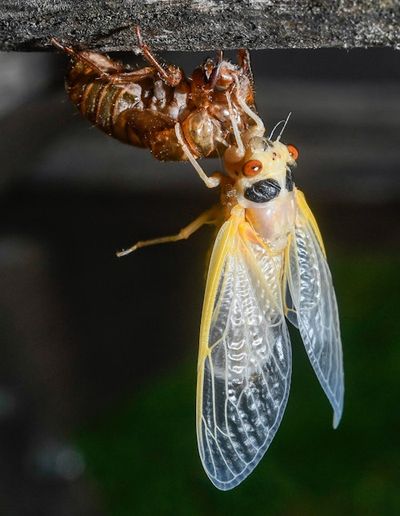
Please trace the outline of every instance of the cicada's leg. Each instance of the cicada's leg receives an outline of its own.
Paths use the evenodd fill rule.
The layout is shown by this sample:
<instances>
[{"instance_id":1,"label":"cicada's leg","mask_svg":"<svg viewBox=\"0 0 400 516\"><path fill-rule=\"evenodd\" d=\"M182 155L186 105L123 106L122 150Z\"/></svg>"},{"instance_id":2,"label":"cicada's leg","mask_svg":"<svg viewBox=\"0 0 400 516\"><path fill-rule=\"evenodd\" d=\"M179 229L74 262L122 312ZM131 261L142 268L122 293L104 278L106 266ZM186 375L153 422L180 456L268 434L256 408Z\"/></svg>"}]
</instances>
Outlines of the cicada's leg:
<instances>
[{"instance_id":1,"label":"cicada's leg","mask_svg":"<svg viewBox=\"0 0 400 516\"><path fill-rule=\"evenodd\" d=\"M238 157L243 158L245 153L245 149L243 143L239 130L233 109L232 105L231 98L229 91L227 91L226 96L231 123L236 142Z\"/></svg>"},{"instance_id":2,"label":"cicada's leg","mask_svg":"<svg viewBox=\"0 0 400 516\"><path fill-rule=\"evenodd\" d=\"M175 133L178 141L182 148L183 152L192 165L208 188L213 188L219 186L220 182L220 176L216 175L208 177L203 169L199 164L196 159L193 155L185 141L182 132L181 128L180 123L175 123Z\"/></svg>"},{"instance_id":3,"label":"cicada's leg","mask_svg":"<svg viewBox=\"0 0 400 516\"><path fill-rule=\"evenodd\" d=\"M183 78L183 74L182 70L178 67L173 65L168 65L166 69L160 64L147 45L143 40L141 33L140 27L137 25L135 28L137 38L139 47L145 60L147 60L150 65L156 69L158 73L162 80L170 86L173 87L179 84Z\"/></svg>"},{"instance_id":4,"label":"cicada's leg","mask_svg":"<svg viewBox=\"0 0 400 516\"><path fill-rule=\"evenodd\" d=\"M263 122L261 118L249 107L245 101L240 95L235 95L236 101L247 115L255 122L255 127L254 125L255 131L254 136L263 136L265 132L265 127ZM239 81L237 77L235 77L236 87L236 91L240 91Z\"/></svg>"},{"instance_id":5,"label":"cicada's leg","mask_svg":"<svg viewBox=\"0 0 400 516\"><path fill-rule=\"evenodd\" d=\"M119 257L121 257L135 251L140 248L155 245L179 241L181 240L188 239L190 236L204 225L216 223L219 218L221 210L220 206L215 206L204 212L188 225L181 229L178 234L142 241L138 241L137 243L125 250L120 251L115 254Z\"/></svg>"}]
</instances>

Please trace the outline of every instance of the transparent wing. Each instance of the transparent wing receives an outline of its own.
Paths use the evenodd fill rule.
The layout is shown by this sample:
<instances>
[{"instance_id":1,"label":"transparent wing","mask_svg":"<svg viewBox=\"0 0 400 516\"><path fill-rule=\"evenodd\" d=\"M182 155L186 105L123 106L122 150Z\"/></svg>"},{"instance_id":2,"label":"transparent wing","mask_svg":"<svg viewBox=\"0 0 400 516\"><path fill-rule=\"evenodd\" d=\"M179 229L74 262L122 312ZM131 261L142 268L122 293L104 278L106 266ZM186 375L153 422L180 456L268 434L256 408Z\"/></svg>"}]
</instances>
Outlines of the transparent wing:
<instances>
[{"instance_id":1,"label":"transparent wing","mask_svg":"<svg viewBox=\"0 0 400 516\"><path fill-rule=\"evenodd\" d=\"M321 385L329 400L334 410L333 425L336 429L341 417L343 408L344 384L342 349L337 304L331 276L326 259L321 237L315 220L301 192L297 190L296 195L298 210L295 227L288 250L286 273L292 306L289 312L289 320L296 322L299 329L309 358Z\"/></svg>"},{"instance_id":2,"label":"transparent wing","mask_svg":"<svg viewBox=\"0 0 400 516\"><path fill-rule=\"evenodd\" d=\"M251 230L248 224L233 216L221 229L213 251L207 283L201 330L198 373L197 412L197 431L200 456L206 472L216 487L225 490L233 488L251 473L269 446L280 424L287 401L290 383L291 361L290 343L282 305L281 292L283 255L273 256L251 236Z\"/></svg>"}]
</instances>

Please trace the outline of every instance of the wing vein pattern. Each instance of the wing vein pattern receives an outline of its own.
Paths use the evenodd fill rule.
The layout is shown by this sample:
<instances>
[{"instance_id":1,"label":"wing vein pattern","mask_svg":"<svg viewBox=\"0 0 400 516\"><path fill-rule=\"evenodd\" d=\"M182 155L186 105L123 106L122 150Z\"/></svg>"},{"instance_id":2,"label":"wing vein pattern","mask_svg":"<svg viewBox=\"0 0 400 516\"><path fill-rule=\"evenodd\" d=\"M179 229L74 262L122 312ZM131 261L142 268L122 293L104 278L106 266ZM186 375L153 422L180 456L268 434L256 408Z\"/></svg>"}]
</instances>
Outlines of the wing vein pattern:
<instances>
[{"instance_id":1,"label":"wing vein pattern","mask_svg":"<svg viewBox=\"0 0 400 516\"><path fill-rule=\"evenodd\" d=\"M287 401L290 383L291 363L291 349L284 313L281 289L284 259L283 254L273 255L255 239L250 240L242 235L250 228L244 220L240 223L231 219L222 226L214 248L207 285L200 343L198 385L197 428L200 456L206 471L212 482L219 488L225 490L233 488L251 473L269 446L280 424Z\"/></svg>"},{"instance_id":2,"label":"wing vein pattern","mask_svg":"<svg viewBox=\"0 0 400 516\"><path fill-rule=\"evenodd\" d=\"M286 267L286 274L291 299L294 306L291 309L303 340L308 356L323 389L334 410L334 416L333 427L337 427L343 411L344 381L341 337L339 323L338 309L330 272L326 259L320 235L315 220L312 215L301 192L296 191L298 210L294 231L291 237Z\"/></svg>"}]
</instances>

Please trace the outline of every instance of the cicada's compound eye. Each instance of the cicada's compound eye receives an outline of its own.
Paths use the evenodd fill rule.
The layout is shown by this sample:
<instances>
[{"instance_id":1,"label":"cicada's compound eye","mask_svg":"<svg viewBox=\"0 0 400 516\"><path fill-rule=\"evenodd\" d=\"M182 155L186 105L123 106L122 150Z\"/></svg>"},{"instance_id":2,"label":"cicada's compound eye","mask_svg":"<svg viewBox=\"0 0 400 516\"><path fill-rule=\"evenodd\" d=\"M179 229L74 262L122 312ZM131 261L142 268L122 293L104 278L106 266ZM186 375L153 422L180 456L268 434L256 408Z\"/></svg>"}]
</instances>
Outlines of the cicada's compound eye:
<instances>
[{"instance_id":1,"label":"cicada's compound eye","mask_svg":"<svg viewBox=\"0 0 400 516\"><path fill-rule=\"evenodd\" d=\"M247 177L253 177L257 175L261 172L263 167L262 163L258 160L249 160L243 165L242 170L243 174Z\"/></svg>"},{"instance_id":2,"label":"cicada's compound eye","mask_svg":"<svg viewBox=\"0 0 400 516\"><path fill-rule=\"evenodd\" d=\"M288 145L287 146L288 150L291 157L292 157L296 162L299 156L299 152L297 148L294 145L290 144Z\"/></svg>"}]
</instances>

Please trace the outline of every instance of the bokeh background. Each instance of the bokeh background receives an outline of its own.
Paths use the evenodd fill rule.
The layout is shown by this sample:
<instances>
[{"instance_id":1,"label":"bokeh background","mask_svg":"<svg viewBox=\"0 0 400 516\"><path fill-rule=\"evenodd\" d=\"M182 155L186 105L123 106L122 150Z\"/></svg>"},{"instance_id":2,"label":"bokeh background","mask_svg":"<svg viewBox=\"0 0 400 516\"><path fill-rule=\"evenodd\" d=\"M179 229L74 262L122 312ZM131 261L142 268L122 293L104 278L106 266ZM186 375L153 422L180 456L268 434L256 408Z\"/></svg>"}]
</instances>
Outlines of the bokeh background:
<instances>
[{"instance_id":1,"label":"bokeh background","mask_svg":"<svg viewBox=\"0 0 400 516\"><path fill-rule=\"evenodd\" d=\"M386 49L367 50L275 51L252 52L259 110L269 127L293 111L283 139L301 149L296 181L306 194L323 232L339 301L343 336L346 382L345 413L338 431L332 431L330 410L294 330L292 336L294 356L292 390L282 426L265 457L250 478L233 491L221 493L210 484L197 457L194 422L197 345L207 253L213 240L213 229L205 228L186 242L146 249L120 260L113 252L139 239L174 233L217 199L217 194L207 190L187 163L157 163L148 152L115 142L82 119L67 99L62 84L67 59L54 53L0 54L0 514L7 516L136 515L391 515L400 514L400 337L398 308L400 249L399 213L400 203L400 53ZM169 53L162 57L191 71L206 55ZM211 172L220 166L216 159L203 164ZM140 58L122 55L128 61L141 63Z\"/></svg>"}]
</instances>

